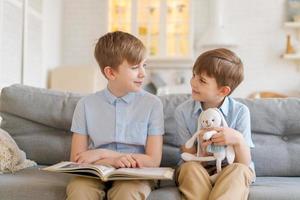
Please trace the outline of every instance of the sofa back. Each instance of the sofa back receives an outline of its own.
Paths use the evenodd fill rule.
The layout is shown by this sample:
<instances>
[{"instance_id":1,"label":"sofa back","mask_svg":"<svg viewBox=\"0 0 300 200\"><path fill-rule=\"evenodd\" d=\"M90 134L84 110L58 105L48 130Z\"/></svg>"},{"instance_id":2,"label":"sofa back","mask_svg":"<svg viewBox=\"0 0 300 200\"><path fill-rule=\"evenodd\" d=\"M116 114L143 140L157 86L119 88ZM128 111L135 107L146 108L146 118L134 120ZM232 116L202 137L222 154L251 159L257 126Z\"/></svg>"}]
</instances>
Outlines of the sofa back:
<instances>
[{"instance_id":1,"label":"sofa back","mask_svg":"<svg viewBox=\"0 0 300 200\"><path fill-rule=\"evenodd\" d=\"M19 146L19 148L26 152L27 157L42 165L54 164L61 161L69 160L71 139L72 133L68 130L70 129L73 112L77 103L81 96L76 94L59 92L43 89L20 85L13 85L2 89L0 101L0 114L3 119L1 127L11 134Z\"/></svg>"},{"instance_id":2,"label":"sofa back","mask_svg":"<svg viewBox=\"0 0 300 200\"><path fill-rule=\"evenodd\" d=\"M16 141L20 148L26 152L28 158L34 160L40 164L48 165L69 159L71 139L71 132L69 131L71 124L73 112L77 102L82 96L70 93L59 92L19 85L14 85L3 89L2 90L0 101L0 114L3 119L1 127L10 133ZM255 100L241 99L236 99L248 106L251 116L252 136L255 146L252 150L252 155L258 176L300 176L300 143L300 116L298 113L300 110L300 99L259 99ZM163 161L163 165L173 165L179 161L179 145L184 142L176 134L176 126L174 118L174 111L177 106L186 100L190 98L190 95L169 95L160 97L164 106L164 111L165 127Z\"/></svg>"}]
</instances>

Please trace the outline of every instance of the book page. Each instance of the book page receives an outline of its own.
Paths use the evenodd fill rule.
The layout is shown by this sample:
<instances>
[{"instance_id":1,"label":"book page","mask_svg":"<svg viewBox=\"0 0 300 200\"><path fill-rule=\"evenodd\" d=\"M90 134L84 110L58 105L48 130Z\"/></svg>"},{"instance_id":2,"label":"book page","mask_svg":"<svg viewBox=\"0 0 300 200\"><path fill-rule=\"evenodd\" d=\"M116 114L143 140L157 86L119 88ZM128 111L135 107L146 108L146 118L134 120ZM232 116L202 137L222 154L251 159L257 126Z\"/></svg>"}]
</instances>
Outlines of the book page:
<instances>
[{"instance_id":1,"label":"book page","mask_svg":"<svg viewBox=\"0 0 300 200\"><path fill-rule=\"evenodd\" d=\"M76 163L72 162L62 162L55 165L45 168L45 170L54 171L66 172L79 171L88 171L92 170L96 172L101 176L105 176L115 170L116 169L110 166L99 165L81 164Z\"/></svg>"},{"instance_id":2,"label":"book page","mask_svg":"<svg viewBox=\"0 0 300 200\"><path fill-rule=\"evenodd\" d=\"M174 170L170 168L120 168L116 170L112 172L111 171L110 177L126 177L124 176L135 178L133 177L138 177L148 179L172 179L174 172Z\"/></svg>"},{"instance_id":3,"label":"book page","mask_svg":"<svg viewBox=\"0 0 300 200\"><path fill-rule=\"evenodd\" d=\"M89 176L90 173L92 177L98 176L101 180L105 181L112 180L119 180L142 179L173 179L174 169L170 168L123 168L115 169L114 167L102 165L80 164L72 162L62 162L42 169L43 170L75 174L80 175Z\"/></svg>"}]
</instances>

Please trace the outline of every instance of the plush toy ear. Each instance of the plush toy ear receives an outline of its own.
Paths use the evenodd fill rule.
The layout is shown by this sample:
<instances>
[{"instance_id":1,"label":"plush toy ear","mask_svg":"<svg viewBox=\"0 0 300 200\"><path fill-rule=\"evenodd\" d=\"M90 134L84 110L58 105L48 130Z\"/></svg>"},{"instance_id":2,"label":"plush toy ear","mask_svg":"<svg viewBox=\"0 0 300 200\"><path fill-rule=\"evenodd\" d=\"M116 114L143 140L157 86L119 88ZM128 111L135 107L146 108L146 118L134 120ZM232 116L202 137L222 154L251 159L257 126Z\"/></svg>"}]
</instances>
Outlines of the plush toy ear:
<instances>
[{"instance_id":1,"label":"plush toy ear","mask_svg":"<svg viewBox=\"0 0 300 200\"><path fill-rule=\"evenodd\" d=\"M228 125L221 111L217 108L214 109L219 113L219 114L221 117L221 126L224 127L228 127Z\"/></svg>"},{"instance_id":2,"label":"plush toy ear","mask_svg":"<svg viewBox=\"0 0 300 200\"><path fill-rule=\"evenodd\" d=\"M202 111L199 116L198 119L197 123L198 121L197 127L197 131L201 130L203 128L201 124L201 122L203 115L205 111Z\"/></svg>"}]
</instances>

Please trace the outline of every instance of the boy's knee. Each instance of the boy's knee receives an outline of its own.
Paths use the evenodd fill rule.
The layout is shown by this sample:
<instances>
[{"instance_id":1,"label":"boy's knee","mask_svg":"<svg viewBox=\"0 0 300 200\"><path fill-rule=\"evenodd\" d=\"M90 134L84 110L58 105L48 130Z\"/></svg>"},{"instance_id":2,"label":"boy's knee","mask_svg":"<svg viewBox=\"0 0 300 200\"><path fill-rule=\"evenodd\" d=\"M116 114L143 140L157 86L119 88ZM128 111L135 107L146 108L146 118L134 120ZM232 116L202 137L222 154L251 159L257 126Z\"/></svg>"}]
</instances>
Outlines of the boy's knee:
<instances>
[{"instance_id":1,"label":"boy's knee","mask_svg":"<svg viewBox=\"0 0 300 200\"><path fill-rule=\"evenodd\" d=\"M253 172L247 165L239 163L235 163L231 164L226 167L229 171L232 174L236 174L235 176L241 175L241 176L245 178L251 182L253 178L256 175Z\"/></svg>"},{"instance_id":2,"label":"boy's knee","mask_svg":"<svg viewBox=\"0 0 300 200\"><path fill-rule=\"evenodd\" d=\"M150 194L151 190L151 185L149 181L141 181L137 180L137 181L132 180L130 181L116 181L114 182L112 187L108 192L108 199L146 199L149 194Z\"/></svg>"},{"instance_id":3,"label":"boy's knee","mask_svg":"<svg viewBox=\"0 0 300 200\"><path fill-rule=\"evenodd\" d=\"M76 177L72 179L67 186L66 191L69 200L70 199L75 199L72 197L77 197L88 196L86 197L92 196L96 197L103 196L103 194L100 194L103 192L101 186L101 182L96 179L87 178L81 177Z\"/></svg>"},{"instance_id":4,"label":"boy's knee","mask_svg":"<svg viewBox=\"0 0 300 200\"><path fill-rule=\"evenodd\" d=\"M67 187L67 189L75 189L79 187L81 188L84 187L98 187L99 183L100 182L95 179L86 178L80 177L76 177L70 181Z\"/></svg>"},{"instance_id":5,"label":"boy's knee","mask_svg":"<svg viewBox=\"0 0 300 200\"><path fill-rule=\"evenodd\" d=\"M246 165L241 163L233 163L227 166L227 167L232 170L242 172L248 172L252 170Z\"/></svg>"},{"instance_id":6,"label":"boy's knee","mask_svg":"<svg viewBox=\"0 0 300 200\"><path fill-rule=\"evenodd\" d=\"M187 174L195 172L195 171L204 169L205 170L202 165L198 162L187 162L183 163L180 167L179 172L181 174Z\"/></svg>"},{"instance_id":7,"label":"boy's knee","mask_svg":"<svg viewBox=\"0 0 300 200\"><path fill-rule=\"evenodd\" d=\"M184 181L199 180L204 178L205 179L209 179L209 175L205 168L198 162L186 162L181 165L176 173L176 182L179 186Z\"/></svg>"}]
</instances>

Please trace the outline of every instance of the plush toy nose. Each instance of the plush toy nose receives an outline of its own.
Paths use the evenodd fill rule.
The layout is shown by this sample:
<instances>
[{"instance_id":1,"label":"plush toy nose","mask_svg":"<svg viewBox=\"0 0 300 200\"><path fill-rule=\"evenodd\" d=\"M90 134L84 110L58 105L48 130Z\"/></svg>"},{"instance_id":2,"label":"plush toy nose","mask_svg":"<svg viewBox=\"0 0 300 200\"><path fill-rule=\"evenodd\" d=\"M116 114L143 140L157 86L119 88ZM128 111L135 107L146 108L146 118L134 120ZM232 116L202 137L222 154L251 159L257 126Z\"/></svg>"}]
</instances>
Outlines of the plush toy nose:
<instances>
[{"instance_id":1,"label":"plush toy nose","mask_svg":"<svg viewBox=\"0 0 300 200\"><path fill-rule=\"evenodd\" d=\"M206 120L205 123L206 123L208 127L212 124L209 123L209 120Z\"/></svg>"}]
</instances>

